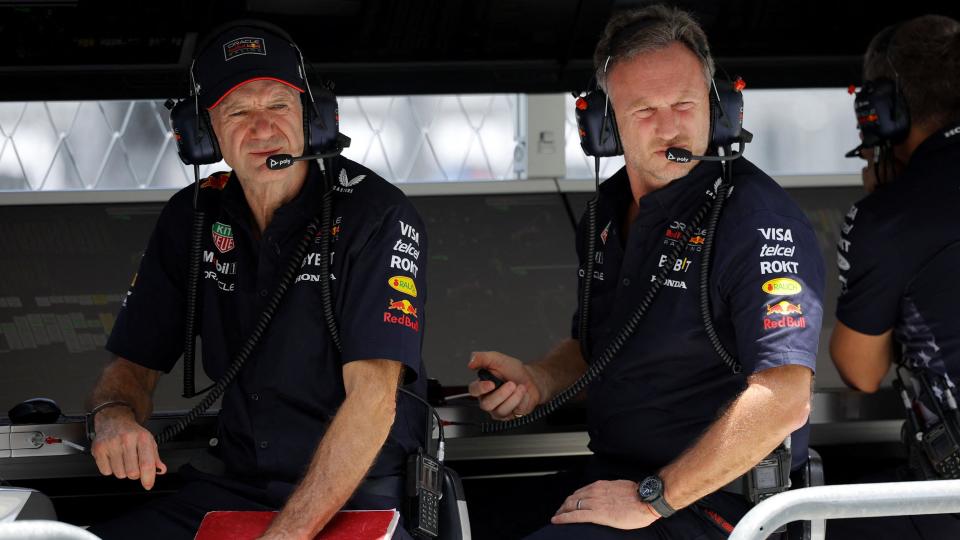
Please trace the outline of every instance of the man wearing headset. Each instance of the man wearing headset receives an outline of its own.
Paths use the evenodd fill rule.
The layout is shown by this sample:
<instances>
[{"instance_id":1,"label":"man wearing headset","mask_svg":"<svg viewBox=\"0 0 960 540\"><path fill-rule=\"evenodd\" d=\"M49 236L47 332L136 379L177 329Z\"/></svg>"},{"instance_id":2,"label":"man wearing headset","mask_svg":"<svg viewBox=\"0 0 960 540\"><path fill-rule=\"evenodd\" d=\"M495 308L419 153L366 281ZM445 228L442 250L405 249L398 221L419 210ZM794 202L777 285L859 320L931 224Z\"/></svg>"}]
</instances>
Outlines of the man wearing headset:
<instances>
[{"instance_id":1,"label":"man wearing headset","mask_svg":"<svg viewBox=\"0 0 960 540\"><path fill-rule=\"evenodd\" d=\"M342 507L370 509L402 508L402 473L406 456L417 449L425 431L421 404L398 397L398 385L409 384L421 395L425 387L420 355L424 320L426 239L422 221L404 194L368 169L343 157L323 161L333 172L332 229L307 240L307 224L321 212L325 180L318 160L300 161L279 171L266 168L267 156L308 154L306 129L313 105L299 50L280 29L249 22L214 34L199 52L192 70L198 103L208 118L223 158L234 170L204 179L200 192L207 210L201 267L199 330L206 373L218 380L251 333L286 268L294 263L296 272L266 331L222 399L217 436L210 449L180 470L187 483L179 492L90 529L103 538L192 538L206 512L214 510L281 510L262 538L313 538ZM171 369L182 352L193 186L174 195L162 212L106 348L117 356L105 369L92 394L95 436L92 451L101 474L138 480L148 491L166 469L153 435L142 426L152 411L151 395L161 374ZM328 272L343 351L335 349L323 317L320 278ZM332 242L329 268L320 267L320 244ZM299 263L291 258L300 242L308 242L307 254ZM400 529L397 538L410 537Z\"/></svg>"},{"instance_id":2,"label":"man wearing headset","mask_svg":"<svg viewBox=\"0 0 960 540\"><path fill-rule=\"evenodd\" d=\"M867 159L862 175L868 196L852 206L845 219L837 255L841 285L836 324L831 340L831 354L841 376L852 388L875 393L892 367L904 378L904 392L913 405L908 421L909 465L896 471L878 471L863 481L917 480L959 477L937 473L924 447L911 434L919 431L929 438L939 426L947 426L940 448L956 448L959 424L951 411L950 394L958 398L953 382L960 377L960 322L955 308L960 302L960 288L954 284L960 264L960 124L960 23L944 16L924 16L882 30L871 42L864 58L864 87L857 97L857 115L864 144L850 153ZM960 519L955 514L828 521L828 536L835 538L960 538ZM921 372L935 395L924 392Z\"/></svg>"},{"instance_id":3,"label":"man wearing headset","mask_svg":"<svg viewBox=\"0 0 960 540\"><path fill-rule=\"evenodd\" d=\"M612 17L593 55L600 87L607 91L622 143L626 166L601 185L596 223L596 264L592 276L584 276L586 219L581 220L578 235L581 289L585 279L593 279L589 323L590 358L581 355L578 317L574 318L572 336L538 361L526 363L498 352L475 352L468 367L487 370L506 382L497 389L491 381L473 381L469 390L494 418L504 420L527 414L572 384L596 359L638 305L669 251L687 231L693 234L638 327L596 381L586 388L591 460L583 477L566 491L550 524L531 536L536 539L724 538L749 507L737 480L793 433L794 466L806 462L806 426L820 322L823 267L813 230L801 211L775 182L745 159L733 161L733 185L716 230L709 283L712 317L722 345L736 357L744 370L738 375L721 361L706 333L700 314L698 278L706 224L690 232L692 215L710 199L722 169L718 162L675 163L666 159L667 148L678 147L695 154L713 153L710 122L713 64L704 32L689 14L672 8L654 6Z\"/></svg>"}]
</instances>

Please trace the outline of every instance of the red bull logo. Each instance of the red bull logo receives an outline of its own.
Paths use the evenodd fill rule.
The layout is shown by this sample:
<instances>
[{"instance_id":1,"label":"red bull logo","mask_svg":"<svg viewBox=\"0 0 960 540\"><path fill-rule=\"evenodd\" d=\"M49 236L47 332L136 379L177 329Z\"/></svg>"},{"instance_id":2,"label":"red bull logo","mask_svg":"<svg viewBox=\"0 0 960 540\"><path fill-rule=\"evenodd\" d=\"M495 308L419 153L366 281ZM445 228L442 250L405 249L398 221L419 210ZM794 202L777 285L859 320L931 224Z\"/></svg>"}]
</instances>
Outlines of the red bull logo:
<instances>
[{"instance_id":1,"label":"red bull logo","mask_svg":"<svg viewBox=\"0 0 960 540\"><path fill-rule=\"evenodd\" d=\"M417 317L417 309L413 306L409 300L404 299L400 301L396 301L390 300L387 307L388 310L396 310L415 318Z\"/></svg>"},{"instance_id":2,"label":"red bull logo","mask_svg":"<svg viewBox=\"0 0 960 540\"><path fill-rule=\"evenodd\" d=\"M693 237L689 240L690 245L691 244L700 245L704 244L705 240L705 237L698 235Z\"/></svg>"},{"instance_id":3,"label":"red bull logo","mask_svg":"<svg viewBox=\"0 0 960 540\"><path fill-rule=\"evenodd\" d=\"M775 320L765 316L763 323L764 330L772 330L782 328L807 328L807 323L806 318L802 316L798 317L789 316L785 316Z\"/></svg>"},{"instance_id":4,"label":"red bull logo","mask_svg":"<svg viewBox=\"0 0 960 540\"><path fill-rule=\"evenodd\" d=\"M212 188L218 190L223 190L229 179L229 174L225 173L221 173L209 177L201 182L201 188Z\"/></svg>"},{"instance_id":5,"label":"red bull logo","mask_svg":"<svg viewBox=\"0 0 960 540\"><path fill-rule=\"evenodd\" d=\"M782 328L806 328L807 324L806 318L802 314L802 307L798 304L793 304L787 301L780 302L766 306L767 315L763 321L763 326L764 330L772 330ZM771 316L777 316L773 319Z\"/></svg>"},{"instance_id":6,"label":"red bull logo","mask_svg":"<svg viewBox=\"0 0 960 540\"><path fill-rule=\"evenodd\" d=\"M787 301L782 301L775 304L767 306L767 315L802 315L802 310L800 305L793 304Z\"/></svg>"},{"instance_id":7,"label":"red bull logo","mask_svg":"<svg viewBox=\"0 0 960 540\"><path fill-rule=\"evenodd\" d=\"M337 239L339 234L341 230L341 225L338 224L331 227L330 232L330 236L335 240ZM322 229L318 229L315 235L315 239L319 240L322 236Z\"/></svg>"},{"instance_id":8,"label":"red bull logo","mask_svg":"<svg viewBox=\"0 0 960 540\"><path fill-rule=\"evenodd\" d=\"M395 316L388 312L384 312L383 317L383 321L386 323L395 324L407 327L416 332L419 330L419 322L407 315Z\"/></svg>"}]
</instances>

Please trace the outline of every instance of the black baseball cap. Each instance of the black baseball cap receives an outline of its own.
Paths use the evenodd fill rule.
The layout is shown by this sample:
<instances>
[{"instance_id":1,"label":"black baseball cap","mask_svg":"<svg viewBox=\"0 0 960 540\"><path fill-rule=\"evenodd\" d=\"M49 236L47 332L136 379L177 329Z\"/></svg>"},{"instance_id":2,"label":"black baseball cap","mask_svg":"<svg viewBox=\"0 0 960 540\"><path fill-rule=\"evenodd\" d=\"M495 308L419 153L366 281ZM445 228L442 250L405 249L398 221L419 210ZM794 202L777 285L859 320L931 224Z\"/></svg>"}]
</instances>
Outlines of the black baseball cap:
<instances>
[{"instance_id":1,"label":"black baseball cap","mask_svg":"<svg viewBox=\"0 0 960 540\"><path fill-rule=\"evenodd\" d=\"M213 34L205 40L197 57L193 72L198 88L198 97L200 105L208 110L214 108L231 92L246 83L258 80L275 80L303 93L307 83L301 68L300 53L291 40L280 32L273 32L261 26L240 24Z\"/></svg>"}]
</instances>

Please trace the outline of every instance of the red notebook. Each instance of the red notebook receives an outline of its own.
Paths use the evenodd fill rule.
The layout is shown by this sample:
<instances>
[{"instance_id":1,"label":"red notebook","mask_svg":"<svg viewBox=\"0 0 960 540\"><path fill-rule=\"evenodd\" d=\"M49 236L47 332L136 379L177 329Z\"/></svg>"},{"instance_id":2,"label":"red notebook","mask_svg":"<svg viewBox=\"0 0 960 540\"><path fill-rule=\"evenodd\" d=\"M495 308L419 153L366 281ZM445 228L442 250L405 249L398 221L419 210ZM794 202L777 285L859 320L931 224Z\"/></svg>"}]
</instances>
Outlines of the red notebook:
<instances>
[{"instance_id":1,"label":"red notebook","mask_svg":"<svg viewBox=\"0 0 960 540\"><path fill-rule=\"evenodd\" d=\"M339 511L314 540L389 540L393 535L399 520L399 512L395 510L362 510L358 511ZM206 514L196 535L194 540L254 540L264 532L278 513L271 511L214 511Z\"/></svg>"}]
</instances>

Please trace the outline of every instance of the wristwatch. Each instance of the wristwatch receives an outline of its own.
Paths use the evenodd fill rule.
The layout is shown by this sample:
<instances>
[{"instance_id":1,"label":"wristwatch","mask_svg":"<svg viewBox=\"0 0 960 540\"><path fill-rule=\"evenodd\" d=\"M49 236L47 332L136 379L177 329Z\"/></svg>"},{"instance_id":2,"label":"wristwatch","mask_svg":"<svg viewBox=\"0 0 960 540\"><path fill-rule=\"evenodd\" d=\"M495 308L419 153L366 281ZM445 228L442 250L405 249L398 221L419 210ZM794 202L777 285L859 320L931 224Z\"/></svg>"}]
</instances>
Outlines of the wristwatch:
<instances>
[{"instance_id":1,"label":"wristwatch","mask_svg":"<svg viewBox=\"0 0 960 540\"><path fill-rule=\"evenodd\" d=\"M662 479L657 475L653 475L646 478L640 482L637 489L637 493L640 500L651 505L661 517L666 518L674 514L677 511L667 503L664 497L664 484Z\"/></svg>"}]
</instances>

